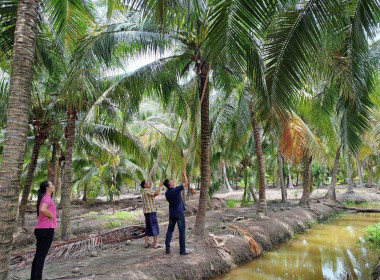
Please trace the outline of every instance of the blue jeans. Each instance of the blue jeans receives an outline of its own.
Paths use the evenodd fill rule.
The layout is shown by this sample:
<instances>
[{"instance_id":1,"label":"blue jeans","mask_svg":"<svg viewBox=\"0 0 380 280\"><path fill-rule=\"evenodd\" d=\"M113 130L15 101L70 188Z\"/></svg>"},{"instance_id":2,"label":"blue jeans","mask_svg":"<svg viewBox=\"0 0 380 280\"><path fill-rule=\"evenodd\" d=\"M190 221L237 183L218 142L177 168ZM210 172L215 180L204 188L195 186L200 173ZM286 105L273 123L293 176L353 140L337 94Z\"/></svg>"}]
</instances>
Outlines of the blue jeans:
<instances>
[{"instance_id":1,"label":"blue jeans","mask_svg":"<svg viewBox=\"0 0 380 280\"><path fill-rule=\"evenodd\" d=\"M176 217L170 217L169 220L168 230L167 231L165 244L166 246L166 252L170 252L170 243L172 238L172 234L174 230L176 223L178 224L179 234L180 254L185 253L185 231L186 227L185 222L185 217L183 213L182 214Z\"/></svg>"}]
</instances>

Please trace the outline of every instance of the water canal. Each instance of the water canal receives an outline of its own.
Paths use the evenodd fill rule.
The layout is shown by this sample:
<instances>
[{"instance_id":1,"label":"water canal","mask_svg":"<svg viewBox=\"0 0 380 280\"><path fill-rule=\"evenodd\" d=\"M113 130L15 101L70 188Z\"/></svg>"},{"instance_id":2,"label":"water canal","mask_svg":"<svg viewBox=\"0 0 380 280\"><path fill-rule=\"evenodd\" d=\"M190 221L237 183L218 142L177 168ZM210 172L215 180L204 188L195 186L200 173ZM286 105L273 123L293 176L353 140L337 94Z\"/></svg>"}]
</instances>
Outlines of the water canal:
<instances>
[{"instance_id":1,"label":"water canal","mask_svg":"<svg viewBox=\"0 0 380 280\"><path fill-rule=\"evenodd\" d=\"M263 256L237 268L229 273L215 278L215 280L246 280L250 279L261 280L293 279L304 280L314 280L329 279L333 280L342 279L371 279L371 274L378 257L372 252L364 246L363 230L366 226L375 224L380 218L380 213L360 213L356 214L345 214L329 224L319 224L314 227L303 234L298 235L287 243L271 252L266 252Z\"/></svg>"}]
</instances>

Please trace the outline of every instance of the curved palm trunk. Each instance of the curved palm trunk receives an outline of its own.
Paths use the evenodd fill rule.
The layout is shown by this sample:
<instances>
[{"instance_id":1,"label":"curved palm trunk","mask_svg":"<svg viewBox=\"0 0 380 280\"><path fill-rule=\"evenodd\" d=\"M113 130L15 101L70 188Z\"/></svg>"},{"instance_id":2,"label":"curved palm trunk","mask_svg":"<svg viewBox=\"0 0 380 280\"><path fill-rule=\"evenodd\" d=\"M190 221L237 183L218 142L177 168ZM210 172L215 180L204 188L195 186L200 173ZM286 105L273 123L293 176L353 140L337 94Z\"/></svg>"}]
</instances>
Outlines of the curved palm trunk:
<instances>
[{"instance_id":1,"label":"curved palm trunk","mask_svg":"<svg viewBox=\"0 0 380 280\"><path fill-rule=\"evenodd\" d=\"M261 141L261 137L260 132L258 126L254 108L252 103L250 103L250 112L251 122L253 133L255 145L255 151L257 159L258 168L259 190L259 201L256 210L257 214L262 214L267 215L267 207L265 189L266 189L265 182L265 169L264 160Z\"/></svg>"},{"instance_id":2,"label":"curved palm trunk","mask_svg":"<svg viewBox=\"0 0 380 280\"><path fill-rule=\"evenodd\" d=\"M199 203L194 228L194 234L198 236L204 236L205 219L206 211L208 202L210 181L210 135L209 112L209 89L208 80L209 70L207 66L204 64L198 76L198 89L201 100L203 94L203 99L201 105L201 164L200 168L201 178L201 185Z\"/></svg>"},{"instance_id":3,"label":"curved palm trunk","mask_svg":"<svg viewBox=\"0 0 380 280\"><path fill-rule=\"evenodd\" d=\"M75 135L76 113L74 109L69 109L67 113L68 117L67 121L66 140L66 145L65 160L63 184L61 192L62 217L61 224L61 229L62 231L61 236L61 240L65 240L69 239L71 233L70 220L70 200L71 192L72 170L72 159L74 144Z\"/></svg>"},{"instance_id":4,"label":"curved palm trunk","mask_svg":"<svg viewBox=\"0 0 380 280\"><path fill-rule=\"evenodd\" d=\"M354 188L352 180L352 173L351 169L349 156L348 147L345 148L346 155L346 159L347 177L347 193L354 193Z\"/></svg>"},{"instance_id":5,"label":"curved palm trunk","mask_svg":"<svg viewBox=\"0 0 380 280\"><path fill-rule=\"evenodd\" d=\"M40 135L35 135L35 139L32 152L31 159L29 164L29 168L27 174L25 184L23 189L22 196L19 208L19 217L20 225L21 227L25 227L25 214L29 196L36 166L41 146L42 146L46 138L44 134L38 134Z\"/></svg>"},{"instance_id":6,"label":"curved palm trunk","mask_svg":"<svg viewBox=\"0 0 380 280\"><path fill-rule=\"evenodd\" d=\"M17 19L14 36L11 77L10 82L10 91L8 105L7 119L5 140L0 171L0 279L8 279L9 275L9 263L13 240L13 234L16 227L19 193L19 189L25 153L25 148L28 129L28 124L30 104L30 99L33 73L38 6L39 0L19 0L18 4Z\"/></svg>"},{"instance_id":7,"label":"curved palm trunk","mask_svg":"<svg viewBox=\"0 0 380 280\"><path fill-rule=\"evenodd\" d=\"M332 177L330 185L328 191L325 196L326 199L330 199L336 201L337 201L336 196L335 185L336 187L336 181L338 170L339 161L341 152L341 147L342 147L341 145L337 148L336 155L332 172Z\"/></svg>"},{"instance_id":8,"label":"curved palm trunk","mask_svg":"<svg viewBox=\"0 0 380 280\"><path fill-rule=\"evenodd\" d=\"M250 188L250 192L255 204L259 203L259 200L254 189L255 188L253 184Z\"/></svg>"},{"instance_id":9,"label":"curved palm trunk","mask_svg":"<svg viewBox=\"0 0 380 280\"><path fill-rule=\"evenodd\" d=\"M233 190L228 179L226 167L225 161L223 159L222 161L222 175L224 179L228 192L233 192Z\"/></svg>"},{"instance_id":10,"label":"curved palm trunk","mask_svg":"<svg viewBox=\"0 0 380 280\"><path fill-rule=\"evenodd\" d=\"M309 199L311 191L311 171L310 167L311 163L311 158L310 154L308 150L307 149L304 153L303 158L303 168L304 166L303 175L303 193L299 203L299 205L305 205L309 206Z\"/></svg>"}]
</instances>

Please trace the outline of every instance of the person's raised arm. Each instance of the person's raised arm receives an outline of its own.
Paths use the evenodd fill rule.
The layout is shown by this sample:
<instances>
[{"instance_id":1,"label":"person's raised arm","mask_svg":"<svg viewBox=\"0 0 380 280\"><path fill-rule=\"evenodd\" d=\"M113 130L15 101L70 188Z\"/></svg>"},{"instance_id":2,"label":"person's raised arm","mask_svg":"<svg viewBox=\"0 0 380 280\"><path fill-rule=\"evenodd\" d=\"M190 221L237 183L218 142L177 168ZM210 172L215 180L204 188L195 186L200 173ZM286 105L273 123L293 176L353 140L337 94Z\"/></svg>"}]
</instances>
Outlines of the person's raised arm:
<instances>
[{"instance_id":1,"label":"person's raised arm","mask_svg":"<svg viewBox=\"0 0 380 280\"><path fill-rule=\"evenodd\" d=\"M154 197L158 196L160 193L161 189L163 185L163 181L161 180L159 185L156 190L154 194Z\"/></svg>"},{"instance_id":2,"label":"person's raised arm","mask_svg":"<svg viewBox=\"0 0 380 280\"><path fill-rule=\"evenodd\" d=\"M183 181L182 186L183 184L184 188L188 187L189 184L188 179L186 174L186 170L185 169L182 173L183 177Z\"/></svg>"}]
</instances>

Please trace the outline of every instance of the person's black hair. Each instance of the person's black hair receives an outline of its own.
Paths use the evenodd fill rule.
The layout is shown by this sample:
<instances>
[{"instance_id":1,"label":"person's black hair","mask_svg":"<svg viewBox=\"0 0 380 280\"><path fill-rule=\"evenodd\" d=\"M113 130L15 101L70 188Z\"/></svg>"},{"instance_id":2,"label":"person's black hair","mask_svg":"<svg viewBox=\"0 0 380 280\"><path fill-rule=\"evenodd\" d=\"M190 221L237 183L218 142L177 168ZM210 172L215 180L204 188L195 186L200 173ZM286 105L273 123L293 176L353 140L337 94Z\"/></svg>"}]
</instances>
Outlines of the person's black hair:
<instances>
[{"instance_id":1,"label":"person's black hair","mask_svg":"<svg viewBox=\"0 0 380 280\"><path fill-rule=\"evenodd\" d=\"M143 180L140 184L141 188L145 188L145 186L146 180Z\"/></svg>"},{"instance_id":2,"label":"person's black hair","mask_svg":"<svg viewBox=\"0 0 380 280\"><path fill-rule=\"evenodd\" d=\"M170 180L168 179L166 179L163 183L163 185L167 188L169 188L170 187L169 182L170 184Z\"/></svg>"},{"instance_id":3,"label":"person's black hair","mask_svg":"<svg viewBox=\"0 0 380 280\"><path fill-rule=\"evenodd\" d=\"M40 187L38 191L37 209L37 216L39 216L39 207L42 199L46 192L46 188L49 187L49 181L43 181L40 185Z\"/></svg>"}]
</instances>

